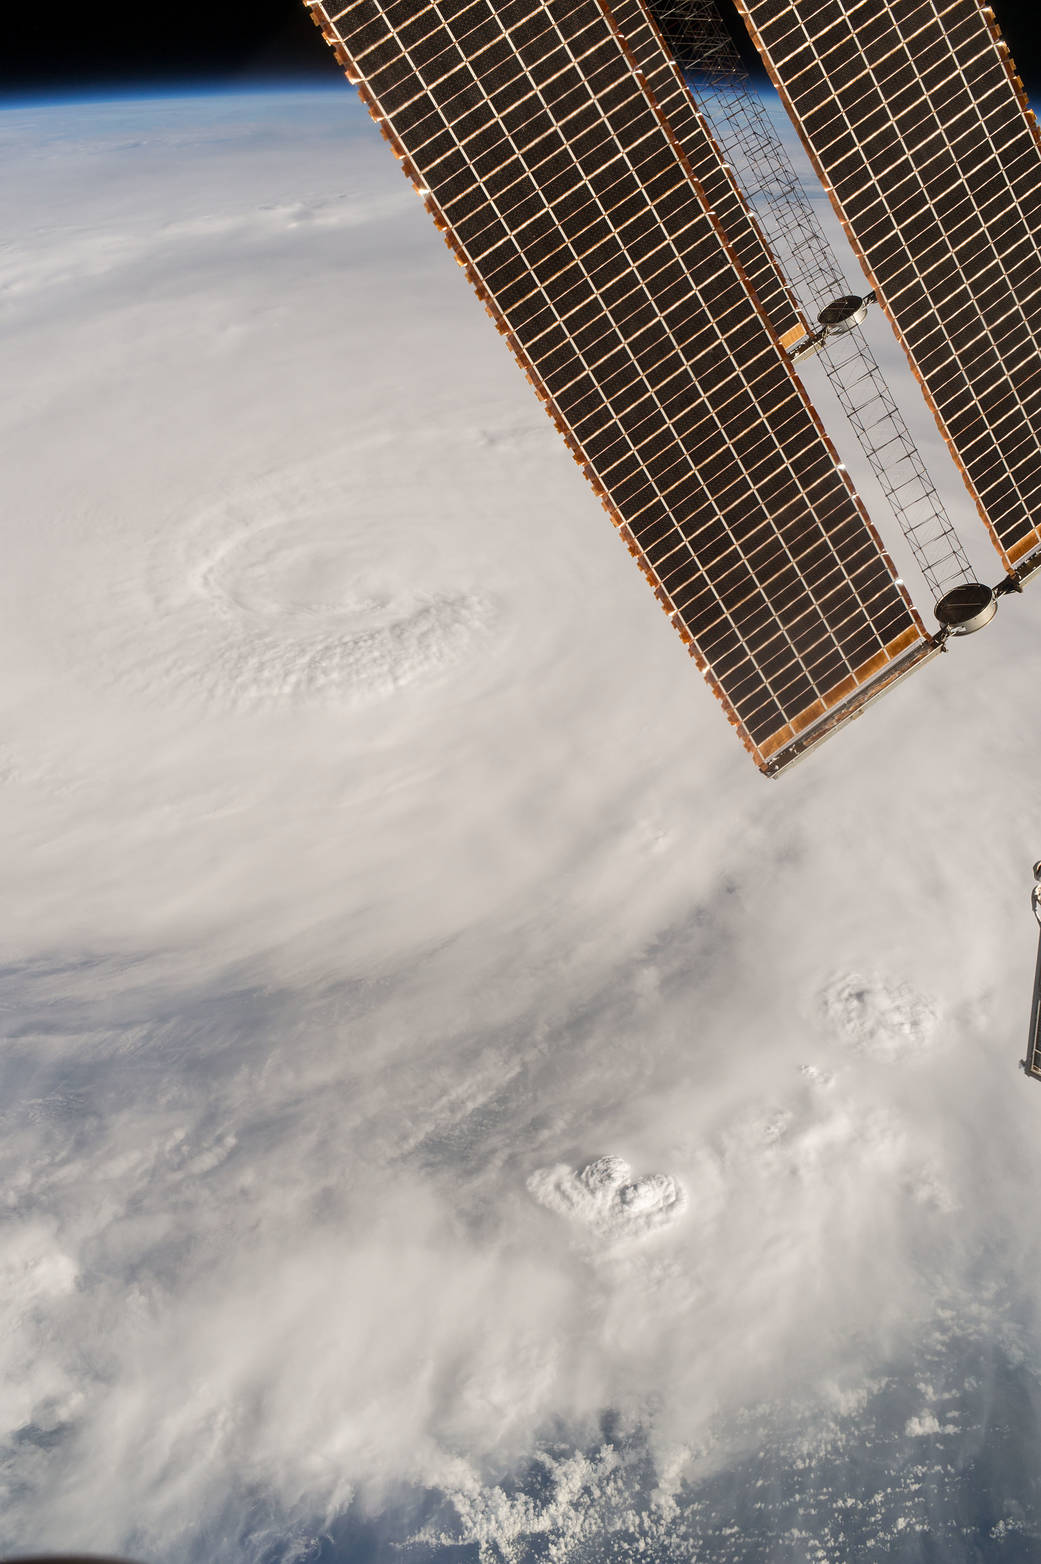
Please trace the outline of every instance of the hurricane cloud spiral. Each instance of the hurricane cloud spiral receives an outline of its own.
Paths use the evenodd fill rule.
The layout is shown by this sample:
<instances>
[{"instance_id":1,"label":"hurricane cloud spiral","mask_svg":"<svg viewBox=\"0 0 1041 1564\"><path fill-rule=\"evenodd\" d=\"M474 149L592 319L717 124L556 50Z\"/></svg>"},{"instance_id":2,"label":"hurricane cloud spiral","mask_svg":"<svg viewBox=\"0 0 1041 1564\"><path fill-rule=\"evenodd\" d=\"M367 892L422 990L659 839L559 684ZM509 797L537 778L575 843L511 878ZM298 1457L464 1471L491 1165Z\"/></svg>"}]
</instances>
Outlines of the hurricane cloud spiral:
<instances>
[{"instance_id":1,"label":"hurricane cloud spiral","mask_svg":"<svg viewBox=\"0 0 1041 1564\"><path fill-rule=\"evenodd\" d=\"M0 763L4 875L0 1185L0 1545L114 1551L154 1563L327 1560L918 1559L927 1537L950 1559L1027 1557L1041 1535L1036 1472L1039 1255L1030 1199L1039 1177L1041 1104L1016 1071L1034 954L1028 869L1041 852L1038 597L1010 603L977 642L936 660L778 785L759 778L391 160L347 91L6 110L4 179L23 217L0 266L9 392L0 424L10 491L4 517ZM927 415L908 404L924 449L942 463Z\"/></svg>"}]
</instances>

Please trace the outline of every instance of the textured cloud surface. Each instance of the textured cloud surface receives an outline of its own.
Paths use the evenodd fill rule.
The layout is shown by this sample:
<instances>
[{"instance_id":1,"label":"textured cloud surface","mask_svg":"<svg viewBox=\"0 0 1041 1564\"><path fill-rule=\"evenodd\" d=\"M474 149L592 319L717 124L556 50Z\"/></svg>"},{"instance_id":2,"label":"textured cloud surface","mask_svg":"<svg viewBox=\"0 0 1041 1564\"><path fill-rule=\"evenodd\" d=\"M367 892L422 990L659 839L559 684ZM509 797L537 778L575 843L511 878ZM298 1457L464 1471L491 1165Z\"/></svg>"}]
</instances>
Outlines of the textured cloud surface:
<instances>
[{"instance_id":1,"label":"textured cloud surface","mask_svg":"<svg viewBox=\"0 0 1041 1564\"><path fill-rule=\"evenodd\" d=\"M156 1564L317 1558L499 1560L908 1558L1024 1559L1041 1547L1036 1468L1039 1096L1017 1073L1033 960L1029 867L1041 851L1038 594L1008 604L984 635L933 663L779 784L758 777L384 149L344 92L8 111L0 127L19 230L0 264L8 391L0 426L8 488L0 579L2 1140L0 1146L0 1548L111 1548Z\"/></svg>"},{"instance_id":2,"label":"textured cloud surface","mask_svg":"<svg viewBox=\"0 0 1041 1564\"><path fill-rule=\"evenodd\" d=\"M578 1172L564 1165L536 1170L528 1179L528 1189L540 1203L610 1243L639 1238L669 1224L682 1213L687 1200L682 1187L669 1174L655 1174L636 1177L624 1159L616 1156L606 1156L597 1159Z\"/></svg>"}]
</instances>

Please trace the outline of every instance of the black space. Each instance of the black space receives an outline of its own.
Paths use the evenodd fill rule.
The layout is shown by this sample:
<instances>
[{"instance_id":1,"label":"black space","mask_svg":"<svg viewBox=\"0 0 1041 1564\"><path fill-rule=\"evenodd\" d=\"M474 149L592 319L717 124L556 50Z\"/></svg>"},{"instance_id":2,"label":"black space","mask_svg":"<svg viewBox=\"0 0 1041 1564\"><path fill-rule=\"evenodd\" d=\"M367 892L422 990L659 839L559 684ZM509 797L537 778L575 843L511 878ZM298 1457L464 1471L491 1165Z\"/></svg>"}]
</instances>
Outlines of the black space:
<instances>
[{"instance_id":1,"label":"black space","mask_svg":"<svg viewBox=\"0 0 1041 1564\"><path fill-rule=\"evenodd\" d=\"M237 87L295 81L333 84L339 71L300 0L255 0L247 7L179 0L163 8L97 6L74 27L58 28L55 13L44 6L25 6L15 11L0 60L0 96L9 100L46 94L64 96L181 87ZM1041 8L1036 0L992 0L1018 67L1033 91L1041 84Z\"/></svg>"}]
</instances>

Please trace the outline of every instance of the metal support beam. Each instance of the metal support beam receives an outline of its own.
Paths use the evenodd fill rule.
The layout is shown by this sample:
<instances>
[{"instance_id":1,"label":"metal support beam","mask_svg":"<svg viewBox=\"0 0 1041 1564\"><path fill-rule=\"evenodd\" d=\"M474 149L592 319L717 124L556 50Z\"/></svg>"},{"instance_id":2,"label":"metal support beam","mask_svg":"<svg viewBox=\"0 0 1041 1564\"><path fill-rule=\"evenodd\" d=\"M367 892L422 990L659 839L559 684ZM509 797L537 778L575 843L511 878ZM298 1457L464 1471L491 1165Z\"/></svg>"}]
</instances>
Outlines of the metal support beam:
<instances>
[{"instance_id":1,"label":"metal support beam","mask_svg":"<svg viewBox=\"0 0 1041 1564\"><path fill-rule=\"evenodd\" d=\"M1021 1067L1029 1077L1041 1080L1041 861L1034 865L1035 884L1031 896L1032 909L1039 926L1039 940L1026 1056L1021 1062Z\"/></svg>"}]
</instances>

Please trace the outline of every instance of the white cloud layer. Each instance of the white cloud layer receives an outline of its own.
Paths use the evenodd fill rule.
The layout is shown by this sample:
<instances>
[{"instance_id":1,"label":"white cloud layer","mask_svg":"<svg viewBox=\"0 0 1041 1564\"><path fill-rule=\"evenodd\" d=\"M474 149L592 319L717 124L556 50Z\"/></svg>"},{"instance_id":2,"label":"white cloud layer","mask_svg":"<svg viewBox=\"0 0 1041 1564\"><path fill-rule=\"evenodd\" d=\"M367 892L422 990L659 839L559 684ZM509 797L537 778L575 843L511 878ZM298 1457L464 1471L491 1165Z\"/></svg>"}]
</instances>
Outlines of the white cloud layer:
<instances>
[{"instance_id":1,"label":"white cloud layer","mask_svg":"<svg viewBox=\"0 0 1041 1564\"><path fill-rule=\"evenodd\" d=\"M4 174L22 223L0 269L8 390L0 431L9 486L0 587L2 1144L0 1148L0 1546L119 1549L147 1561L387 1558L410 1535L419 1559L463 1543L483 1559L873 1558L929 1531L956 1557L968 1530L1001 1547L1037 1536L1036 1449L1038 1096L1017 1074L1034 953L1028 870L1041 851L1040 590L1008 604L985 634L933 663L779 784L759 778L389 158L345 93L7 111L0 122ZM970 1461L988 1501L963 1499Z\"/></svg>"}]
</instances>

